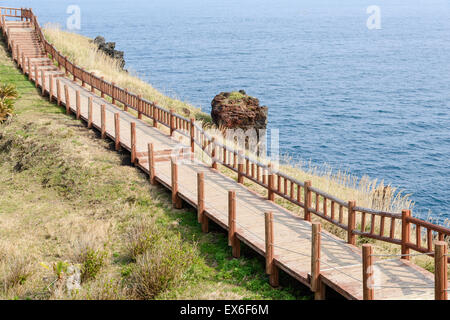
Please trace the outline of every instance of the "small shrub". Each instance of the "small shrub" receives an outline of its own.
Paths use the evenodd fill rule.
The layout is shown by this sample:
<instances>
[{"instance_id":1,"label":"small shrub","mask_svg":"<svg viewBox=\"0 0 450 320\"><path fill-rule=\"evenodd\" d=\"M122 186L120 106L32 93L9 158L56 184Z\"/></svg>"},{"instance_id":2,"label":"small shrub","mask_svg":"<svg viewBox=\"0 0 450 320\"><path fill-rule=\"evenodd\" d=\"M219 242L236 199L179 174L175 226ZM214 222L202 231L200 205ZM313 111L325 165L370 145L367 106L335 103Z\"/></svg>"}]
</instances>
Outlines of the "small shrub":
<instances>
[{"instance_id":1,"label":"small shrub","mask_svg":"<svg viewBox=\"0 0 450 320\"><path fill-rule=\"evenodd\" d=\"M7 83L0 85L0 99L2 99L4 98L12 100L17 98L18 96L18 92L15 85L11 84L5 84Z\"/></svg>"},{"instance_id":2,"label":"small shrub","mask_svg":"<svg viewBox=\"0 0 450 320\"><path fill-rule=\"evenodd\" d=\"M89 300L124 300L128 298L127 293L127 289L119 279L112 278L110 275L106 277L97 280L91 285L87 286L82 290L78 293L73 296L74 299Z\"/></svg>"},{"instance_id":3,"label":"small shrub","mask_svg":"<svg viewBox=\"0 0 450 320\"><path fill-rule=\"evenodd\" d=\"M31 263L28 257L24 257L23 255L12 254L1 260L0 271L1 276L0 281L0 287L6 290L10 288L14 287L18 285L23 285L32 273Z\"/></svg>"},{"instance_id":4,"label":"small shrub","mask_svg":"<svg viewBox=\"0 0 450 320\"><path fill-rule=\"evenodd\" d=\"M134 270L130 277L134 295L139 299L152 299L158 294L166 290L181 280L183 276L192 264L195 254L195 250L191 247L184 245L179 236L171 239L161 239L155 243L142 255L138 257Z\"/></svg>"},{"instance_id":5,"label":"small shrub","mask_svg":"<svg viewBox=\"0 0 450 320\"><path fill-rule=\"evenodd\" d=\"M14 100L18 97L18 93L17 90L15 86L11 84L4 84L0 85L0 122L4 121L13 114L14 110Z\"/></svg>"},{"instance_id":6,"label":"small shrub","mask_svg":"<svg viewBox=\"0 0 450 320\"><path fill-rule=\"evenodd\" d=\"M12 116L14 111L14 104L13 100L6 98L0 98L0 122L1 122L5 121L8 117Z\"/></svg>"},{"instance_id":7,"label":"small shrub","mask_svg":"<svg viewBox=\"0 0 450 320\"><path fill-rule=\"evenodd\" d=\"M152 245L160 240L164 236L164 232L156 227L156 222L151 218L145 217L141 217L134 220L129 227L126 233L126 250L127 254L131 260L136 261L138 257L147 251Z\"/></svg>"},{"instance_id":8,"label":"small shrub","mask_svg":"<svg viewBox=\"0 0 450 320\"><path fill-rule=\"evenodd\" d=\"M89 249L87 250L83 259L83 263L81 267L81 281L85 281L89 279L94 279L98 274L101 269L104 265L107 257L107 253L105 251Z\"/></svg>"},{"instance_id":9,"label":"small shrub","mask_svg":"<svg viewBox=\"0 0 450 320\"><path fill-rule=\"evenodd\" d=\"M59 261L54 263L53 262L52 269L54 273L57 278L57 280L61 280L67 271L69 265L65 262L63 261Z\"/></svg>"},{"instance_id":10,"label":"small shrub","mask_svg":"<svg viewBox=\"0 0 450 320\"><path fill-rule=\"evenodd\" d=\"M40 263L42 267L43 267L52 273L52 277L47 278L49 281L47 288L51 294L52 299L61 299L65 297L66 289L67 285L67 281L70 276L70 271L72 267L65 261L59 261L51 263L50 265L43 262Z\"/></svg>"},{"instance_id":11,"label":"small shrub","mask_svg":"<svg viewBox=\"0 0 450 320\"><path fill-rule=\"evenodd\" d=\"M71 255L71 260L80 265L81 277L81 281L84 282L88 280L96 278L102 267L106 266L108 254L103 248L104 243L102 240L103 235L101 230L97 230L98 235L92 230L85 230L88 232L79 238L72 244L73 248Z\"/></svg>"}]
</instances>

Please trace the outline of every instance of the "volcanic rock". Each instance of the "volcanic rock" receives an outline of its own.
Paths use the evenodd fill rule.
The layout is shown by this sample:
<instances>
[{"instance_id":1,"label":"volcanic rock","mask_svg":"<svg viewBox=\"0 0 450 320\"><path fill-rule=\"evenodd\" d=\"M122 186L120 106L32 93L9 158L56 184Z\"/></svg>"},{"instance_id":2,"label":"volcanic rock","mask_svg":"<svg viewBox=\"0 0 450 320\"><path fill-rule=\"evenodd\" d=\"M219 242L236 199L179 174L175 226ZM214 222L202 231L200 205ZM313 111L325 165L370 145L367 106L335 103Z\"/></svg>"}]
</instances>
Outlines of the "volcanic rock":
<instances>
[{"instance_id":1,"label":"volcanic rock","mask_svg":"<svg viewBox=\"0 0 450 320\"><path fill-rule=\"evenodd\" d=\"M222 92L214 97L211 103L212 108L211 112L211 116L215 124L220 127L230 129L235 129L240 128L244 130L253 129L266 129L267 121L268 107L259 105L259 100L246 94L245 90L241 90L238 92Z\"/></svg>"},{"instance_id":2,"label":"volcanic rock","mask_svg":"<svg viewBox=\"0 0 450 320\"><path fill-rule=\"evenodd\" d=\"M113 58L114 59L118 60L120 69L123 69L125 65L124 52L122 51L115 50L116 43L114 42L106 42L104 37L100 36L98 36L92 41L97 45L98 49L98 50L102 51L107 55Z\"/></svg>"}]
</instances>

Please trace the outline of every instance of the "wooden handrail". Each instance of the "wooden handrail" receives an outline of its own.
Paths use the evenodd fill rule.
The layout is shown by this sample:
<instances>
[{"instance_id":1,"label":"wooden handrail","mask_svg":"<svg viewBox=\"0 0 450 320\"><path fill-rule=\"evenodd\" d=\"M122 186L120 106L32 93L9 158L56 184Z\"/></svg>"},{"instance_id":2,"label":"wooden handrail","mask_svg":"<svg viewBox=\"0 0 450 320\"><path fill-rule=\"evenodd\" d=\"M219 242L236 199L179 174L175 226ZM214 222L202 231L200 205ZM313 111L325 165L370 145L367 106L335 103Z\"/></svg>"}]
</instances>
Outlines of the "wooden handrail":
<instances>
[{"instance_id":1,"label":"wooden handrail","mask_svg":"<svg viewBox=\"0 0 450 320\"><path fill-rule=\"evenodd\" d=\"M446 235L446 236L450 236L450 229L446 228L442 226L436 225L432 223L413 217L409 216L407 219L410 223L412 223L416 225L419 225L432 230Z\"/></svg>"},{"instance_id":2,"label":"wooden handrail","mask_svg":"<svg viewBox=\"0 0 450 320\"><path fill-rule=\"evenodd\" d=\"M402 220L401 214L393 213L355 206L351 208L351 224L361 215L362 224L359 230L353 225L349 228L348 221L343 221L344 210L349 211L349 203L279 171L275 172L268 164L262 163L245 154L240 155L238 148L222 144L209 134L198 124L182 116L164 108L135 94L81 68L62 55L53 45L46 40L36 17L31 9L0 7L0 22L5 21L4 16L26 19L31 22L46 53L62 67L66 73L82 81L83 86L86 84L99 91L102 96L109 95L115 103L123 103L125 111L129 108L133 109L153 120L154 128L159 123L191 139L191 148L194 148L194 144L200 147L207 155L211 156L206 147L212 143L224 154L223 158L216 156L215 162L237 173L242 178L246 178L266 189L271 188L271 199L276 195L304 209L305 213L305 219L309 219L311 213L349 232L349 242L355 243L354 235L371 238L382 241L402 245L403 250L411 249L421 252L429 252L433 250L430 239L436 232L440 241L450 236L450 229L408 216L403 222L408 224L414 224L421 232L421 228L427 229L427 248L422 247L420 241L413 243L403 235L401 239L395 238L395 227L397 220ZM370 231L366 231L365 219L368 214L371 218ZM238 165L231 161L239 157L245 161L245 165ZM390 229L383 228L387 218L390 223ZM273 180L271 186L269 182L269 174ZM315 204L311 201L313 194L315 198ZM332 211L328 213L328 203ZM381 223L375 222L378 216ZM389 235L384 234L389 229ZM6 28L2 22L2 29ZM322 197L322 205L319 204Z\"/></svg>"}]
</instances>

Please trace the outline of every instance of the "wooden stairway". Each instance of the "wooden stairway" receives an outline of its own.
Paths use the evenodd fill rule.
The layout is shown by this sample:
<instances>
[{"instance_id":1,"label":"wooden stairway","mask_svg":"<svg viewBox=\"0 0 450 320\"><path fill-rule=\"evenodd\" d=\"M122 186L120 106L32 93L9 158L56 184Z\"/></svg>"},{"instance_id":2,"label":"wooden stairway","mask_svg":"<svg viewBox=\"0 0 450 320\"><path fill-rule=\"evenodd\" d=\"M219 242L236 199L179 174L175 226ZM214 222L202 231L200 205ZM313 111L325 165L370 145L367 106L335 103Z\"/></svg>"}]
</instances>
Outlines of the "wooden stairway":
<instances>
[{"instance_id":1,"label":"wooden stairway","mask_svg":"<svg viewBox=\"0 0 450 320\"><path fill-rule=\"evenodd\" d=\"M27 73L30 79L32 79L32 75L40 76L39 71L49 72L56 77L65 75L54 64L52 60L47 55L41 42L35 30L32 26L31 22L25 21L6 21L2 32L7 35L8 43L8 48L12 49L13 55L13 59L25 73Z\"/></svg>"}]
</instances>

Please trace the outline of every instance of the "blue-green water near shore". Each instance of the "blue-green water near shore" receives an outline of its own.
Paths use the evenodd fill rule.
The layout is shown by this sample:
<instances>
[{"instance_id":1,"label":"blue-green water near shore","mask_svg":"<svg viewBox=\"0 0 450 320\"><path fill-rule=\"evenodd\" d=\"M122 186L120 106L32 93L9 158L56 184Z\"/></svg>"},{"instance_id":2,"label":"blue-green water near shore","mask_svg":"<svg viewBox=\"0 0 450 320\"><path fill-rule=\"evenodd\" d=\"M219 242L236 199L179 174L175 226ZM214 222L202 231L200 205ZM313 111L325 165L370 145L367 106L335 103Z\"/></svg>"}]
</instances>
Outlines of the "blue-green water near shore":
<instances>
[{"instance_id":1,"label":"blue-green water near shore","mask_svg":"<svg viewBox=\"0 0 450 320\"><path fill-rule=\"evenodd\" d=\"M57 0L29 1L8 1L7 6L33 7L41 23L54 22L66 26L67 6L75 4L81 7L81 34L92 37L103 35L109 41L116 41L118 50L125 50L127 67L138 72L140 76L165 93L187 101L209 112L211 98L220 91L243 89L269 107L269 128L280 128L281 152L319 165L326 162L334 168L346 169L357 176L368 175L405 189L416 203L416 212L426 215L429 209L439 219L449 218L450 188L450 2L446 0L384 0L376 1L354 0L339 1L321 0L292 1L244 0L177 1L173 0L147 1L75 1ZM381 30L369 30L365 24L369 16L365 11L369 5L378 5L381 11Z\"/></svg>"}]
</instances>

